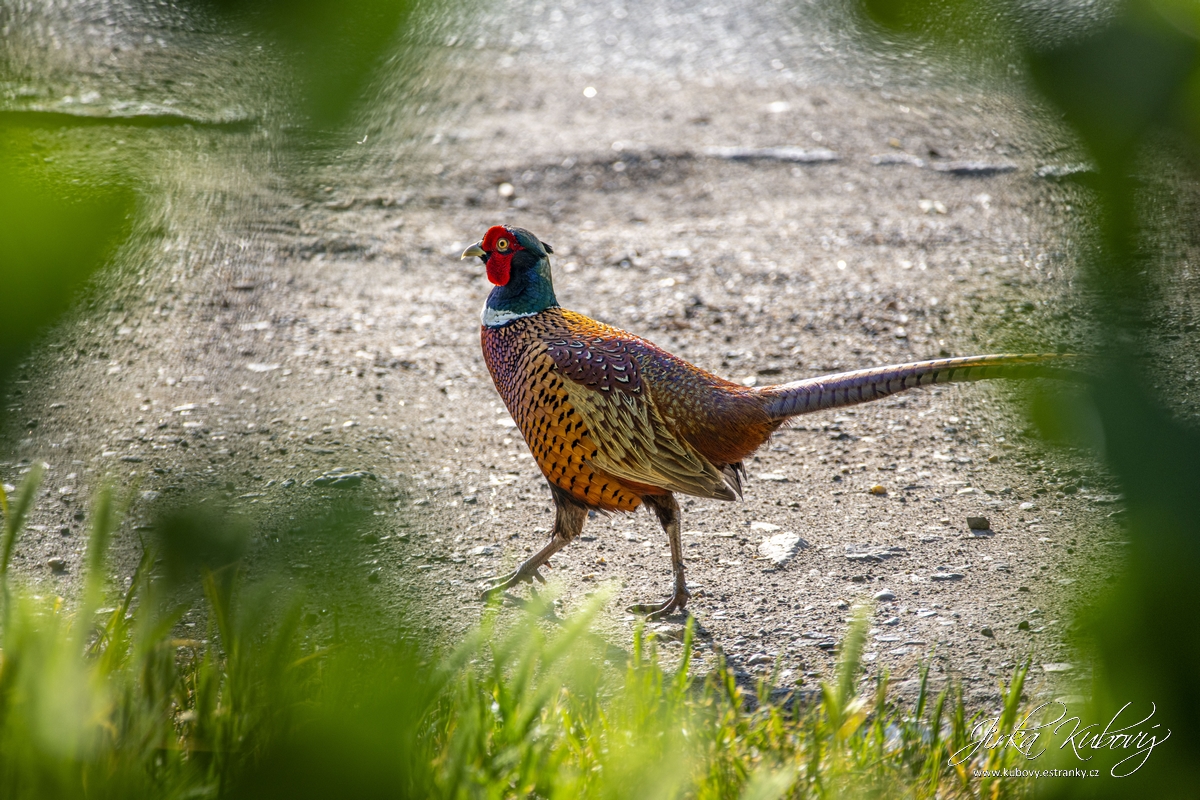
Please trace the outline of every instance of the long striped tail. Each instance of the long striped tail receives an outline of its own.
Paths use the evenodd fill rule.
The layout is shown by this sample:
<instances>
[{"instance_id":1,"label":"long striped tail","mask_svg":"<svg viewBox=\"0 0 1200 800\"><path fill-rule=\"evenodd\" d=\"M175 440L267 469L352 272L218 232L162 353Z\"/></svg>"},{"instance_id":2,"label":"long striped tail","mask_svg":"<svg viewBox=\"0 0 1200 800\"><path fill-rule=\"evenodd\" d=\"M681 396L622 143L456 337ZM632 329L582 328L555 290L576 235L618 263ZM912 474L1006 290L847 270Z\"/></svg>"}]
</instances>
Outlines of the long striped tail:
<instances>
[{"instance_id":1,"label":"long striped tail","mask_svg":"<svg viewBox=\"0 0 1200 800\"><path fill-rule=\"evenodd\" d=\"M860 370L806 379L762 388L758 393L764 398L766 411L772 419L780 419L815 411L848 406L879 399L914 387L998 378L1017 378L1050 377L1064 379L1078 379L1080 374L1077 368L1083 359L1075 355L1035 354L1002 354L993 355L947 358Z\"/></svg>"}]
</instances>

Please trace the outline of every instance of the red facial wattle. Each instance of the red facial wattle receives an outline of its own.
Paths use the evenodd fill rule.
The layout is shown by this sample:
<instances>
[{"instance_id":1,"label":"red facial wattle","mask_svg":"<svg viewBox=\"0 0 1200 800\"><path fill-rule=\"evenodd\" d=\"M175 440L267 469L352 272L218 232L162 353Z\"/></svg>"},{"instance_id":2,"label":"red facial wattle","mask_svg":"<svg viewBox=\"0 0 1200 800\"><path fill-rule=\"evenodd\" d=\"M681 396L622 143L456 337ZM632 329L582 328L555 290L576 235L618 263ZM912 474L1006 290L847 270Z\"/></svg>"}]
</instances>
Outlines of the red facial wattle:
<instances>
[{"instance_id":1,"label":"red facial wattle","mask_svg":"<svg viewBox=\"0 0 1200 800\"><path fill-rule=\"evenodd\" d=\"M498 286L505 286L510 281L512 261L515 252L524 249L517 241L513 233L502 226L492 226L485 234L480 244L481 248L487 253L486 265L487 275L490 282Z\"/></svg>"},{"instance_id":2,"label":"red facial wattle","mask_svg":"<svg viewBox=\"0 0 1200 800\"><path fill-rule=\"evenodd\" d=\"M496 286L504 286L510 281L512 255L511 251L507 253L492 252L486 261L486 269L488 280Z\"/></svg>"}]
</instances>

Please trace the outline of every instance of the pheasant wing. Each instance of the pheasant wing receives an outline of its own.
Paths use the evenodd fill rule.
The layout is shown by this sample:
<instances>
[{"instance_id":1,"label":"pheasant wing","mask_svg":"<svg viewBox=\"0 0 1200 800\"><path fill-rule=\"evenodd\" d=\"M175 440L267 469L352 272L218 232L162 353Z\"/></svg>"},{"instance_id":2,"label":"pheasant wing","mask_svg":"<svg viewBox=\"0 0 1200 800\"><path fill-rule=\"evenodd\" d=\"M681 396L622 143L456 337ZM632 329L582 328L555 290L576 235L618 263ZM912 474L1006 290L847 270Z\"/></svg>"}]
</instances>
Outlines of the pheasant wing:
<instances>
[{"instance_id":1,"label":"pheasant wing","mask_svg":"<svg viewBox=\"0 0 1200 800\"><path fill-rule=\"evenodd\" d=\"M548 342L548 352L564 378L564 387L572 407L585 422L597 450L590 460L593 467L628 482L697 496L733 500L737 496L722 472L685 441L674 435L655 404L651 388L643 379L635 353L636 343L607 337Z\"/></svg>"}]
</instances>

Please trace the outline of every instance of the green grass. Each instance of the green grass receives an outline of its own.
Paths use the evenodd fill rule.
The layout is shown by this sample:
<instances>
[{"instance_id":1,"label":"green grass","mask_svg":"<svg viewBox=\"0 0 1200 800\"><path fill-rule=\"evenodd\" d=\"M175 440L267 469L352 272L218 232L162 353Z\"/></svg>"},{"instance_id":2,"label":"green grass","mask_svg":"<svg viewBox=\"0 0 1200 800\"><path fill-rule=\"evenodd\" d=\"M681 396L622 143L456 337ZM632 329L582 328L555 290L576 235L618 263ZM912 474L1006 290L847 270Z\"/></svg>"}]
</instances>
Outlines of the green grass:
<instances>
[{"instance_id":1,"label":"green grass","mask_svg":"<svg viewBox=\"0 0 1200 800\"><path fill-rule=\"evenodd\" d=\"M1029 783L1010 780L990 785L972 777L973 769L1009 766L976 760L952 769L947 755L966 745L970 721L957 689L930 697L924 671L915 708L890 704L886 675L864 694L859 660L869 619L860 609L841 645L837 672L809 702L788 707L770 703L772 682L763 679L752 699L723 665L702 678L690 671L691 626L675 669L666 669L653 639L638 628L627 652L591 632L591 623L606 601L602 596L564 622L549 622L544 614L490 611L464 641L441 653L403 626L385 635L316 637L305 629L305 600L281 582L246 584L235 565L203 574L202 616L208 628L188 639L176 638L186 606L157 571L153 547L148 547L129 587L119 595L106 592L104 550L121 514L106 491L96 500L84 593L77 606L18 587L6 569L40 476L30 473L11 504L0 496L4 518L0 634L0 798L400 797L553 798L1002 797L1029 793ZM1006 723L1016 719L1023 672L1006 692Z\"/></svg>"}]
</instances>

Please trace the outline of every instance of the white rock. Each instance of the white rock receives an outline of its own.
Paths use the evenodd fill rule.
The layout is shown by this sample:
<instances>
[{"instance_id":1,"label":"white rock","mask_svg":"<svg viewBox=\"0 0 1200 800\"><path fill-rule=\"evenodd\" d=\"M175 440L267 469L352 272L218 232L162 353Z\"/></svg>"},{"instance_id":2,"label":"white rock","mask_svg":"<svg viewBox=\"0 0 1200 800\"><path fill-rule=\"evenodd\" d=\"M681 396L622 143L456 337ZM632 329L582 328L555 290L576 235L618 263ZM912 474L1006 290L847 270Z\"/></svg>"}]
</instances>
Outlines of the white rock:
<instances>
[{"instance_id":1,"label":"white rock","mask_svg":"<svg viewBox=\"0 0 1200 800\"><path fill-rule=\"evenodd\" d=\"M777 567L789 561L801 549L808 547L808 543L797 534L792 532L784 532L768 537L761 542L758 549L760 557L772 561Z\"/></svg>"},{"instance_id":2,"label":"white rock","mask_svg":"<svg viewBox=\"0 0 1200 800\"><path fill-rule=\"evenodd\" d=\"M1072 663L1060 662L1058 663L1050 663L1041 665L1044 672L1049 673L1061 673L1071 671L1074 667Z\"/></svg>"}]
</instances>

